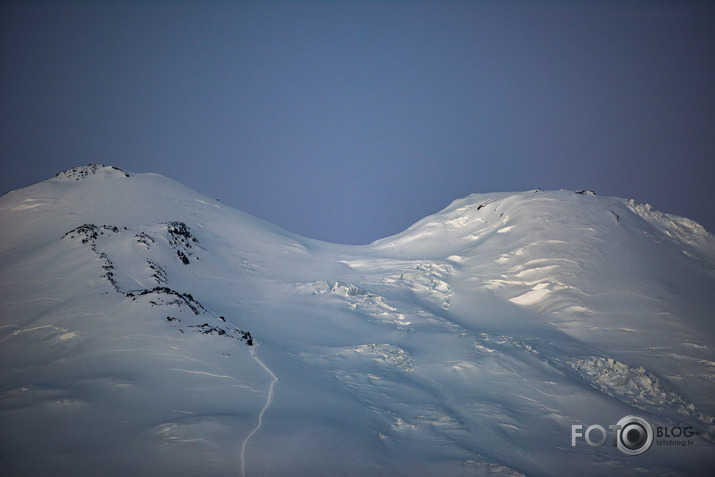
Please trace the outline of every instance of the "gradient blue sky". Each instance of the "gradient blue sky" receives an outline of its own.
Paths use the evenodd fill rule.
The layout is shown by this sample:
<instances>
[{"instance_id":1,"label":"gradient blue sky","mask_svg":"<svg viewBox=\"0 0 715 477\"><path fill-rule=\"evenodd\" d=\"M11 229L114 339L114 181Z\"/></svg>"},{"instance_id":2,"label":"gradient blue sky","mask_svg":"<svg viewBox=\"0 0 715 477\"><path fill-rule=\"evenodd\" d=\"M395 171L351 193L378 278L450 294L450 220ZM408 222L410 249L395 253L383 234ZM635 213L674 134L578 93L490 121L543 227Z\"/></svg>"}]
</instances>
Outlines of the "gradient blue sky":
<instances>
[{"instance_id":1,"label":"gradient blue sky","mask_svg":"<svg viewBox=\"0 0 715 477\"><path fill-rule=\"evenodd\" d=\"M687 216L715 231L715 8L706 2L519 2L515 1L439 2L322 1L308 2L165 2L5 2L0 7L0 193L35 183L76 165L98 162L138 172L158 172L242 210L304 236L342 243L366 243L398 232L423 217L470 193L543 189L584 189L647 202L660 210Z\"/></svg>"}]
</instances>

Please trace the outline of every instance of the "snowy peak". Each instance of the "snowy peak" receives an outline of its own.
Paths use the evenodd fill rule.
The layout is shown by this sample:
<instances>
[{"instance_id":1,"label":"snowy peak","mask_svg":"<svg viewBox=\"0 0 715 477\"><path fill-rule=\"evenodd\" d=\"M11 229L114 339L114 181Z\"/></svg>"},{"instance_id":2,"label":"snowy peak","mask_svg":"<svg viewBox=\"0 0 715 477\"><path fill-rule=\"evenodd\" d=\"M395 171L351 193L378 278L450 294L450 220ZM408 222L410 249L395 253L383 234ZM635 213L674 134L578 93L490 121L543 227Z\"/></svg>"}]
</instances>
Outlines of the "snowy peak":
<instances>
[{"instance_id":1,"label":"snowy peak","mask_svg":"<svg viewBox=\"0 0 715 477\"><path fill-rule=\"evenodd\" d=\"M688 219L655 211L652 207L627 200L611 197L600 197L589 191L538 191L515 193L474 194L462 199L456 200L443 210L419 221L402 233L374 242L373 248L418 256L445 258L450 255L475 251L489 239L498 239L503 243L510 237L528 235L528 239L592 241L618 239L622 230L627 229L631 230L644 228L658 240L670 238L676 240L686 248L696 247L700 254L715 258L715 242L710 234L700 225Z\"/></svg>"},{"instance_id":2,"label":"snowy peak","mask_svg":"<svg viewBox=\"0 0 715 477\"><path fill-rule=\"evenodd\" d=\"M517 193L475 194L456 200L443 210L421 220L400 234L375 242L378 247L394 247L416 253L444 255L472 249L488 238L495 236L502 238L509 236L520 235L520 231L527 231L531 235L536 233L542 236L551 235L555 240L559 235L589 228L594 222L604 226L609 226L619 221L619 216L611 210L617 205L611 200L565 191L536 191ZM437 243L442 245L436 249L429 251Z\"/></svg>"},{"instance_id":3,"label":"snowy peak","mask_svg":"<svg viewBox=\"0 0 715 477\"><path fill-rule=\"evenodd\" d=\"M0 197L0 450L0 472L4 475L99 475L110 466L117 475L151 473L193 475L570 475L577 465L584 475L624 474L636 467L653 475L703 475L715 465L715 322L715 248L713 237L699 225L628 200L567 191L479 194L460 199L401 233L366 246L334 245L299 237L156 174L132 174L113 167L87 165ZM696 430L688 447L660 446L634 458L609 445L597 448L582 440L570 446L571 425L610 425L627 415L640 415L659 428Z\"/></svg>"},{"instance_id":4,"label":"snowy peak","mask_svg":"<svg viewBox=\"0 0 715 477\"><path fill-rule=\"evenodd\" d=\"M131 177L128 173L116 167L112 166L108 167L100 164L86 164L88 165L75 167L61 172L55 175L53 179L60 180L82 180L94 175L100 174L106 177L117 177L121 175L125 177Z\"/></svg>"},{"instance_id":5,"label":"snowy peak","mask_svg":"<svg viewBox=\"0 0 715 477\"><path fill-rule=\"evenodd\" d=\"M299 237L264 221L229 207L215 199L202 194L163 176L151 173L134 174L115 167L90 164L65 171L48 180L11 192L0 198L0 222L13 224L0 238L0 252L12 244L38 243L54 239L54 236L32 234L39 229L62 235L75 228L85 224L135 227L181 222L193 230L228 238L240 235L248 248L260 248L268 244L303 241Z\"/></svg>"},{"instance_id":6,"label":"snowy peak","mask_svg":"<svg viewBox=\"0 0 715 477\"><path fill-rule=\"evenodd\" d=\"M676 337L688 341L675 324L715 334L715 323L705 318L698 307L689 307L688 302L696 302L715 310L715 239L704 229L690 220L658 212L635 201L570 192L537 190L522 193L480 194L457 200L440 212L425 218L402 233L373 243L375 251L413 263L414 270L430 268L432 296L441 290L443 308L461 315L479 317L475 320L484 327L485 319L478 311L490 296L512 306L500 312L520 317L518 323L546 323L573 338L606 345L609 341L628 342L624 349L645 338L654 346L660 346ZM621 321L626 309L647 313L649 321L625 326ZM623 329L638 330L639 335L625 340L620 335ZM662 333L663 329L671 329L670 335ZM362 268L376 267L374 263Z\"/></svg>"}]
</instances>

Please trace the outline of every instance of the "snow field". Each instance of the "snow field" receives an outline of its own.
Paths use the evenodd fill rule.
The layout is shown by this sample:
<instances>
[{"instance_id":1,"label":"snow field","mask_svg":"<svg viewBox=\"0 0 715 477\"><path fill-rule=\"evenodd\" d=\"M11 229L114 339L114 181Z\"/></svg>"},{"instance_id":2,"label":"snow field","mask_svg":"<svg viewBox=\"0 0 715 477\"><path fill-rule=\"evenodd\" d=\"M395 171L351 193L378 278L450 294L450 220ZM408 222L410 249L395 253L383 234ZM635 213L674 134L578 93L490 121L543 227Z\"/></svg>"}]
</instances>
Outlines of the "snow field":
<instances>
[{"instance_id":1,"label":"snow field","mask_svg":"<svg viewBox=\"0 0 715 477\"><path fill-rule=\"evenodd\" d=\"M228 207L158 175L129 173L113 168L94 166L73 169L45 182L7 194L0 201L0 468L2 475L135 475L174 473L181 475L543 475L602 474L703 475L715 464L712 439L715 410L715 322L715 240L697 224L627 200L563 191L471 195L420 221L402 233L367 246L342 246L301 238ZM657 426L689 425L701 431L691 447L655 447L636 459L610 447L571 446L571 424L611 424L627 414L641 415Z\"/></svg>"}]
</instances>

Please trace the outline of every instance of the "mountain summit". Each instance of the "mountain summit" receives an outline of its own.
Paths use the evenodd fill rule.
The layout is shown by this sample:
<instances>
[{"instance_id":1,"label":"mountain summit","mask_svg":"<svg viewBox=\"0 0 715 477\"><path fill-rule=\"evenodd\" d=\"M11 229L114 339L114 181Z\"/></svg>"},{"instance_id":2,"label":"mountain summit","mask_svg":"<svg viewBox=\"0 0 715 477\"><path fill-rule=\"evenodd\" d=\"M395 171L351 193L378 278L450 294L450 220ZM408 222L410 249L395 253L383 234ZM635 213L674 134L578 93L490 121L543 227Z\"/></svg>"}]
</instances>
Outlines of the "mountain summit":
<instances>
[{"instance_id":1,"label":"mountain summit","mask_svg":"<svg viewBox=\"0 0 715 477\"><path fill-rule=\"evenodd\" d=\"M588 191L535 191L471 195L395 235L362 247L330 244L297 236L156 174L136 174L113 167L90 165L67 170L45 181L0 197L0 475L405 475L553 475L629 473L706 475L715 464L715 239L699 224L629 200L598 196ZM628 415L648 421L655 436L642 455L629 455L608 429ZM644 446L624 433L625 445Z\"/></svg>"}]
</instances>

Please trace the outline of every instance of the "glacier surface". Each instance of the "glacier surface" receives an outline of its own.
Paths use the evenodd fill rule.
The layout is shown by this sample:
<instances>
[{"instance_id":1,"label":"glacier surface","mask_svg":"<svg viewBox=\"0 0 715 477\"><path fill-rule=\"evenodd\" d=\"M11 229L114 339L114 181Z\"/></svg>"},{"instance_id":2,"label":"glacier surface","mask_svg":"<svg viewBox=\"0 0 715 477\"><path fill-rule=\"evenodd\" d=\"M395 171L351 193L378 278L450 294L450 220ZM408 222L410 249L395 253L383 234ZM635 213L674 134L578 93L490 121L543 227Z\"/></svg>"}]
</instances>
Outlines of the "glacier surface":
<instances>
[{"instance_id":1,"label":"glacier surface","mask_svg":"<svg viewBox=\"0 0 715 477\"><path fill-rule=\"evenodd\" d=\"M0 204L0 475L377 475L573 475L576 468L581 475L707 475L715 465L715 238L698 224L633 201L574 191L535 191L470 195L398 234L361 247L330 244L297 236L156 174L139 174L92 164L72 169L41 183L5 194ZM609 444L593 448L582 439L572 446L571 425L614 424L625 415L641 415L655 427L696 429L688 445L655 444L644 454L630 457Z\"/></svg>"}]
</instances>

